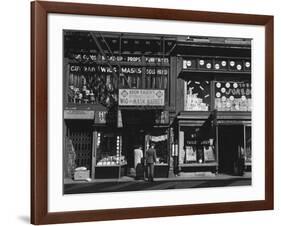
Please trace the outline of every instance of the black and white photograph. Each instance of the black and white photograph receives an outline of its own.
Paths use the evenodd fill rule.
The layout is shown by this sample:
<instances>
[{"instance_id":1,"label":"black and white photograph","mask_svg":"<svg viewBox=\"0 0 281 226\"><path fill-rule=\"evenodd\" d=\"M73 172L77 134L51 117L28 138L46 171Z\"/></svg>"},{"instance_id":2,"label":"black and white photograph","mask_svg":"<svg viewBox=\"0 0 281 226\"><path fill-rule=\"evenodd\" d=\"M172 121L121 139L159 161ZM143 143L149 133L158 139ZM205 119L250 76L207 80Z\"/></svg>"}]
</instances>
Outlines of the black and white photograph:
<instances>
[{"instance_id":1,"label":"black and white photograph","mask_svg":"<svg viewBox=\"0 0 281 226\"><path fill-rule=\"evenodd\" d=\"M251 121L252 104L251 61L252 39L244 38L199 36L185 35L116 32L83 30L63 30L63 38L63 132L63 191L65 195L70 194L178 189L188 189L237 186L251 186L252 182L252 138Z\"/></svg>"}]
</instances>

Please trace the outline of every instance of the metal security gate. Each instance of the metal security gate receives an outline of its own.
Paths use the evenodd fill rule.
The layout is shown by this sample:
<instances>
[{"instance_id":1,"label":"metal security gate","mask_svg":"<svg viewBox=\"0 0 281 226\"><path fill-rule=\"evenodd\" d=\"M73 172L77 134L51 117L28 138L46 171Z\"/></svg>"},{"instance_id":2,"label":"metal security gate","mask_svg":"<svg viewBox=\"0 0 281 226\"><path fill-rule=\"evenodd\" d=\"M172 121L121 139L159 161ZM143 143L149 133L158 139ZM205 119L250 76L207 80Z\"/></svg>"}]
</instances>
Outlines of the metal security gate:
<instances>
[{"instance_id":1,"label":"metal security gate","mask_svg":"<svg viewBox=\"0 0 281 226\"><path fill-rule=\"evenodd\" d=\"M90 127L86 126L82 126L80 125L82 124L74 126L74 125L69 126L67 130L67 136L72 142L74 150L76 155L75 160L76 167L85 167L89 170L91 170L92 158L92 131Z\"/></svg>"}]
</instances>

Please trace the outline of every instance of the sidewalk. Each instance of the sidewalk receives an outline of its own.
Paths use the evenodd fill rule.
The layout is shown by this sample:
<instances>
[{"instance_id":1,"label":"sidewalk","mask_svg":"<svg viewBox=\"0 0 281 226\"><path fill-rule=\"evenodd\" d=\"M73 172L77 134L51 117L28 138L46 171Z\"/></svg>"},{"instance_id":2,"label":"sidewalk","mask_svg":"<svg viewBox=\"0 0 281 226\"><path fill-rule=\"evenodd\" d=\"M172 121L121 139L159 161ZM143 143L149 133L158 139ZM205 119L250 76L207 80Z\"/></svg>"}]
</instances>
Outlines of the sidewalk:
<instances>
[{"instance_id":1,"label":"sidewalk","mask_svg":"<svg viewBox=\"0 0 281 226\"><path fill-rule=\"evenodd\" d=\"M221 180L229 180L240 179L242 180L247 179L251 179L251 172L247 172L242 176L236 176L224 174L219 174L215 175L215 174L204 175L200 175L200 173L196 174L192 173L185 173L181 172L180 176L176 176L167 178L154 178L154 182L160 181L158 182L187 181L194 181L198 180L202 181ZM133 182L131 181L137 182L135 183L140 182L141 183L146 181L144 180L137 180L136 181L134 177L124 176L120 178L102 179L95 179L85 180L75 181L71 179L64 179L64 184L75 184L88 183L86 184L93 183L116 182Z\"/></svg>"}]
</instances>

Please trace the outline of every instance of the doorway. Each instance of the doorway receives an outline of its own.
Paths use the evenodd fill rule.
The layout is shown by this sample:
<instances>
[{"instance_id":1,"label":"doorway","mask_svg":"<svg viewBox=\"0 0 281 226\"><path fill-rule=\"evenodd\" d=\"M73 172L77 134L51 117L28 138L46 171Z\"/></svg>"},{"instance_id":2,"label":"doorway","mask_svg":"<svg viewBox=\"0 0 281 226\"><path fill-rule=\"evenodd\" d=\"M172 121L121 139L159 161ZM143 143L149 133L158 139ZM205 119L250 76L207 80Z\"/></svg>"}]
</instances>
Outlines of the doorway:
<instances>
[{"instance_id":1,"label":"doorway","mask_svg":"<svg viewBox=\"0 0 281 226\"><path fill-rule=\"evenodd\" d=\"M126 128L126 129L123 134L123 145L122 143L124 153L127 159L128 168L134 168L134 149L141 145L143 148L144 151L145 137L145 132L143 129L133 126L132 127Z\"/></svg>"},{"instance_id":2,"label":"doorway","mask_svg":"<svg viewBox=\"0 0 281 226\"><path fill-rule=\"evenodd\" d=\"M222 173L234 175L237 174L238 161L239 159L241 150L244 146L244 129L243 125L224 125L218 127L218 131L219 159L219 173Z\"/></svg>"}]
</instances>

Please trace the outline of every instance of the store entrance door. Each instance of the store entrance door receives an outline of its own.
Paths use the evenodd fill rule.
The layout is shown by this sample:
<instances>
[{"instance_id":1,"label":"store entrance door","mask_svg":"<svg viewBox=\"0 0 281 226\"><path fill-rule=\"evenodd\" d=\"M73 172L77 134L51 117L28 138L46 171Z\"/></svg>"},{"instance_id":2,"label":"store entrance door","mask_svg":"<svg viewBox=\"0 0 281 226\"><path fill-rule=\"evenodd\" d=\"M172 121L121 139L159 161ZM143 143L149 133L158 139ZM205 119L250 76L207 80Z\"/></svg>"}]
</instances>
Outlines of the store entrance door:
<instances>
[{"instance_id":1,"label":"store entrance door","mask_svg":"<svg viewBox=\"0 0 281 226\"><path fill-rule=\"evenodd\" d=\"M134 168L134 149L141 145L143 148L144 151L145 137L145 133L143 129L133 126L134 127L126 128L125 134L124 132L123 137L123 149L125 153L125 155L127 159L128 165L127 165L129 169L132 168Z\"/></svg>"},{"instance_id":2,"label":"store entrance door","mask_svg":"<svg viewBox=\"0 0 281 226\"><path fill-rule=\"evenodd\" d=\"M234 175L238 172L239 153L243 147L244 137L244 130L243 125L226 125L224 126L219 126L218 136L219 146L219 173L222 173Z\"/></svg>"}]
</instances>

